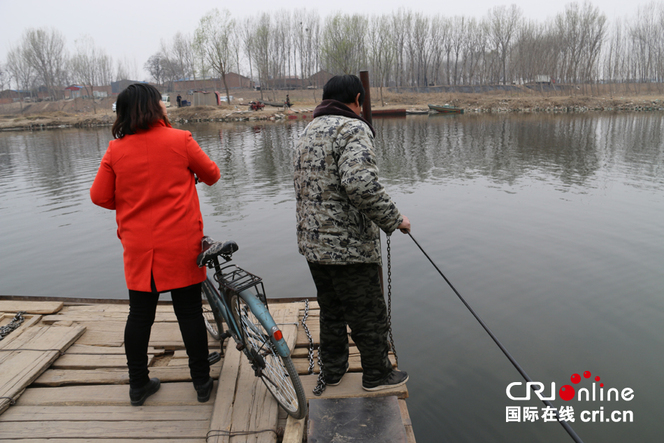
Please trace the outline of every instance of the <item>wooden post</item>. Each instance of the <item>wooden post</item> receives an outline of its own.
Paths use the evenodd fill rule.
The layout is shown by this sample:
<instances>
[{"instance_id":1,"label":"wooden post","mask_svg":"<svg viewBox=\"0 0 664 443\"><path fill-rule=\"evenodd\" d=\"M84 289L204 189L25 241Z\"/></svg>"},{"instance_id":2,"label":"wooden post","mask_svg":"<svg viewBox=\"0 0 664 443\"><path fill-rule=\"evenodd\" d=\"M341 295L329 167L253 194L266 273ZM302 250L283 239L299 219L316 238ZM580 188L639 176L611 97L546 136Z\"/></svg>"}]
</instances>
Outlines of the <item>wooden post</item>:
<instances>
[{"instance_id":1,"label":"wooden post","mask_svg":"<svg viewBox=\"0 0 664 443\"><path fill-rule=\"evenodd\" d=\"M362 117L372 125L371 97L370 96L370 84L368 71L364 70L365 71L360 71L360 79L365 90L365 95L363 104L362 109Z\"/></svg>"}]
</instances>

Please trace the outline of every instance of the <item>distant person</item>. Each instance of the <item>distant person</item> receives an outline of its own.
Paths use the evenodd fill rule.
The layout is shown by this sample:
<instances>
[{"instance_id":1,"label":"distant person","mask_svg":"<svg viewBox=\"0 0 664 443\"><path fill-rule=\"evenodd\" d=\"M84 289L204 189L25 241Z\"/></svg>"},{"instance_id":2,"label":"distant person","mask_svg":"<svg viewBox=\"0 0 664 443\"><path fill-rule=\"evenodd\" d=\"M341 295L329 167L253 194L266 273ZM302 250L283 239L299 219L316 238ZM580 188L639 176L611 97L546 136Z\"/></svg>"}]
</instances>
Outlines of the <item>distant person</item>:
<instances>
[{"instance_id":1,"label":"distant person","mask_svg":"<svg viewBox=\"0 0 664 443\"><path fill-rule=\"evenodd\" d=\"M124 268L130 303L124 337L130 385L129 396L132 405L139 406L161 386L158 378L149 378L147 351L151 330L160 293L170 291L176 316L189 359L189 368L198 401L207 402L214 385L209 373L207 333L202 313L201 283L206 277L206 269L197 267L196 258L201 251L203 224L195 182L195 173L205 184L212 185L220 178L219 168L201 149L188 131L173 129L167 116L166 108L157 89L147 84L133 84L120 93L117 100L117 117L111 131L115 139L110 142L90 191L92 201L99 206L116 211L117 234L124 248Z\"/></svg>"},{"instance_id":2,"label":"distant person","mask_svg":"<svg viewBox=\"0 0 664 443\"><path fill-rule=\"evenodd\" d=\"M288 93L286 97L286 101L285 103L286 107L290 108L291 106L291 104Z\"/></svg>"},{"instance_id":3,"label":"distant person","mask_svg":"<svg viewBox=\"0 0 664 443\"><path fill-rule=\"evenodd\" d=\"M177 104L178 108L181 107L182 102L182 98L180 94L178 94L176 100L177 100Z\"/></svg>"},{"instance_id":4,"label":"distant person","mask_svg":"<svg viewBox=\"0 0 664 443\"><path fill-rule=\"evenodd\" d=\"M401 214L379 181L374 150L374 129L360 115L365 92L358 77L352 75L334 76L324 85L323 100L315 109L312 122L307 126L296 145L294 164L297 234L299 251L306 259L317 290L317 300L320 306L320 353L323 364L323 379L327 385L338 385L348 368L349 348L347 333L347 325L360 352L363 371L362 386L364 390L375 391L403 385L408 379L407 373L393 369L389 359L387 311L380 283L381 261L380 229L390 234L397 229L410 232L410 223L407 217Z\"/></svg>"}]
</instances>

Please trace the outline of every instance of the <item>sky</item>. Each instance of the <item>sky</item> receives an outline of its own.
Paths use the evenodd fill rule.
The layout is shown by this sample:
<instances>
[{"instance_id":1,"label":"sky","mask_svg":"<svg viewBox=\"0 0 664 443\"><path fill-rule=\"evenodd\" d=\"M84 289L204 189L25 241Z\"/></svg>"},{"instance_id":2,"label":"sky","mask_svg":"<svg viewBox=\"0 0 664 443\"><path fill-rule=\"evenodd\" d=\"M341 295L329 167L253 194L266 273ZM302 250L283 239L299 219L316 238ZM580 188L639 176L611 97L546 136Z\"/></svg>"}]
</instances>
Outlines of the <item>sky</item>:
<instances>
[{"instance_id":1,"label":"sky","mask_svg":"<svg viewBox=\"0 0 664 443\"><path fill-rule=\"evenodd\" d=\"M492 7L515 4L522 10L524 17L543 22L564 10L564 6L570 2L561 2L522 0L491 0L437 1L428 0L412 3L402 0L340 0L328 1L294 0L257 0L245 1L193 0L186 1L164 0L112 0L108 1L86 0L0 0L0 15L3 19L0 28L0 63L4 63L9 48L18 43L24 30L30 28L53 27L65 35L68 50L73 51L75 40L85 35L91 36L97 46L104 49L116 60L125 60L137 67L141 81L149 76L142 68L148 58L159 50L161 40L170 41L176 32L193 33L202 15L215 8L228 9L234 18L245 18L264 12L291 11L302 9L317 11L321 18L338 12L368 15L388 13L404 8L413 12L420 12L432 15L478 17L485 16ZM616 17L634 17L639 7L648 4L653 0L595 0L590 2L608 16L609 24Z\"/></svg>"}]
</instances>

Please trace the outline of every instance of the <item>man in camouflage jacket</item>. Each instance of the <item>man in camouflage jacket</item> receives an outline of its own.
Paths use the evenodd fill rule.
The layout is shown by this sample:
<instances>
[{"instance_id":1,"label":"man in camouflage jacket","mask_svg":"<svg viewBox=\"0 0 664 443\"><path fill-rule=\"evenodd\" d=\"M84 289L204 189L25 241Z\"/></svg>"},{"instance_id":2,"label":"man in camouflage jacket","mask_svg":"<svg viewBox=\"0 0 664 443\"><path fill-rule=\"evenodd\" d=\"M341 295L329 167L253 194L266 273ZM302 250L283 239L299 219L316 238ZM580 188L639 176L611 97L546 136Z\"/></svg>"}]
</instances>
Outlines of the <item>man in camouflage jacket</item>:
<instances>
[{"instance_id":1,"label":"man in camouflage jacket","mask_svg":"<svg viewBox=\"0 0 664 443\"><path fill-rule=\"evenodd\" d=\"M387 327L387 312L380 284L381 261L380 228L390 235L396 228L408 233L410 226L408 218L402 215L379 182L374 150L374 129L359 115L365 92L356 75L334 76L324 87L323 100L314 112L314 119L305 129L297 144L294 161L294 183L296 195L297 234L299 251L307 259L317 290L317 297L320 307L320 349L324 370L324 379L327 385L338 385L348 366L348 343L346 325L350 326L352 337L360 352L363 370L363 388L372 391L402 385L409 379L405 372L393 370L388 358Z\"/></svg>"}]
</instances>

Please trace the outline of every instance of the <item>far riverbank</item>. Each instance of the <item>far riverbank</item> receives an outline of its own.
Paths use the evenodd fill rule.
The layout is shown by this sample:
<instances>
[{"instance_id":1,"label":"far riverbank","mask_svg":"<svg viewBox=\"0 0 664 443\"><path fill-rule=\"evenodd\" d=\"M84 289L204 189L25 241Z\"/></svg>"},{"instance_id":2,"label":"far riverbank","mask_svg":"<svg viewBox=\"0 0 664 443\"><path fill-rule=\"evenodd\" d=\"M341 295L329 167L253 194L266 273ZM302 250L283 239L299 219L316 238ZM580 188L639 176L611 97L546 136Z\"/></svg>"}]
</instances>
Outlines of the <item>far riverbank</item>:
<instances>
[{"instance_id":1,"label":"far riverbank","mask_svg":"<svg viewBox=\"0 0 664 443\"><path fill-rule=\"evenodd\" d=\"M539 92L523 87L512 87L510 91L498 90L480 93L441 92L429 93L405 92L399 93L377 88L371 90L372 109L398 109L427 110L427 104L446 104L463 108L466 113L561 113L647 111L664 111L664 94L657 85L644 84L637 87L633 85L603 85L588 91L575 88L557 91ZM322 98L322 90L269 91L264 93L263 99L268 102L284 102L287 93L293 105L290 109L268 106L260 111L249 111L248 102L261 99L260 91L237 90L230 93L234 96L230 105L169 108L169 117L173 123L188 123L218 121L273 121L297 118L311 118L313 110ZM0 131L40 130L73 127L90 127L111 126L116 117L111 108L115 98L108 97L92 104L88 99L74 99L26 104L17 103L0 105Z\"/></svg>"}]
</instances>

